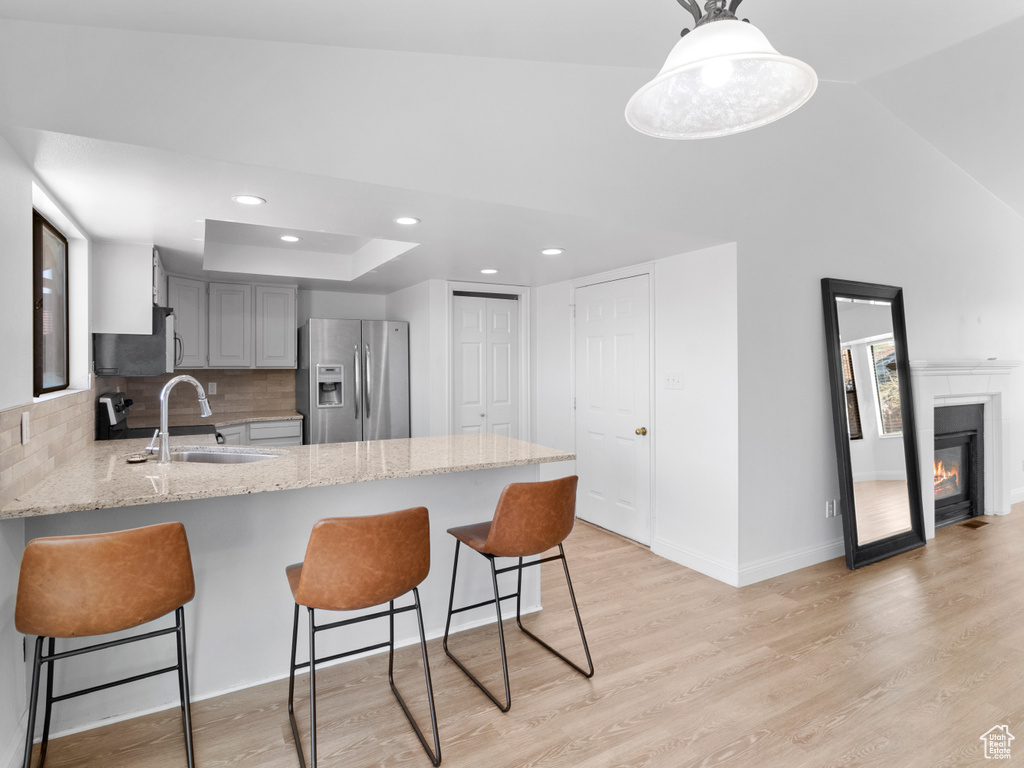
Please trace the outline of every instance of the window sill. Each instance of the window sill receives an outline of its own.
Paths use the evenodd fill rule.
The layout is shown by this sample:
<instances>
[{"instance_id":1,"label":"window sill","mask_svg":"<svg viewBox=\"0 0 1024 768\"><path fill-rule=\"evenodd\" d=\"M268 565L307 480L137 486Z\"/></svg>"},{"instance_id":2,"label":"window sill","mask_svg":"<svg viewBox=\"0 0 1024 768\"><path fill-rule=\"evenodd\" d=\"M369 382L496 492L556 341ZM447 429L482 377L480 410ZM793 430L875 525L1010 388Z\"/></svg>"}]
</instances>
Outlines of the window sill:
<instances>
[{"instance_id":1,"label":"window sill","mask_svg":"<svg viewBox=\"0 0 1024 768\"><path fill-rule=\"evenodd\" d=\"M61 391L44 394L33 398L33 404L37 404L68 396L79 394L90 390L83 388L69 388Z\"/></svg>"}]
</instances>

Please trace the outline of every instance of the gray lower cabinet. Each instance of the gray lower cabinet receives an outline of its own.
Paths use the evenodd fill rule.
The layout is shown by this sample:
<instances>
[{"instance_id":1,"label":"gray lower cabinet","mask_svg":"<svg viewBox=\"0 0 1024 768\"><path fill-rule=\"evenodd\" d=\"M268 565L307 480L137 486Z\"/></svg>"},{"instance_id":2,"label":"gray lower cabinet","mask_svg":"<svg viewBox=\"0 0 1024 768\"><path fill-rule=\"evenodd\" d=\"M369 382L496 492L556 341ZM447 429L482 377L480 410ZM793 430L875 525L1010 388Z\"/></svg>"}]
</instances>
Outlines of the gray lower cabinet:
<instances>
[{"instance_id":1,"label":"gray lower cabinet","mask_svg":"<svg viewBox=\"0 0 1024 768\"><path fill-rule=\"evenodd\" d=\"M225 445L248 445L248 424L240 424L238 425L230 425L219 428L218 432L222 437Z\"/></svg>"},{"instance_id":2,"label":"gray lower cabinet","mask_svg":"<svg viewBox=\"0 0 1024 768\"><path fill-rule=\"evenodd\" d=\"M260 447L287 446L297 446L302 444L302 420L288 420L253 422L246 424L224 426L217 431L223 436L225 445L248 445Z\"/></svg>"}]
</instances>

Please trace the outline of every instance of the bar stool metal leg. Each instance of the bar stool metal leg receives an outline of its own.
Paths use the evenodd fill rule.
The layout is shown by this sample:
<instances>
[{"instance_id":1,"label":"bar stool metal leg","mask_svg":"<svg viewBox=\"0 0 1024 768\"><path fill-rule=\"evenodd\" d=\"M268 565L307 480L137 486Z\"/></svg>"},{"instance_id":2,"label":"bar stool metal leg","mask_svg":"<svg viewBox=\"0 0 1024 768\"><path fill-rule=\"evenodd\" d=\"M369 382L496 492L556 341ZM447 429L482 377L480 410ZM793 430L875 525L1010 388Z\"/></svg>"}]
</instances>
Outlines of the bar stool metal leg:
<instances>
[{"instance_id":1,"label":"bar stool metal leg","mask_svg":"<svg viewBox=\"0 0 1024 768\"><path fill-rule=\"evenodd\" d=\"M419 597L418 588L413 588L413 593L420 640L421 653L424 670L432 728L434 746L432 751L394 681L394 617L395 613L394 600L390 601L389 616L390 629L388 678L390 686L402 709L434 766L439 766L441 761L441 755L436 715L427 653L425 633Z\"/></svg>"},{"instance_id":2,"label":"bar stool metal leg","mask_svg":"<svg viewBox=\"0 0 1024 768\"><path fill-rule=\"evenodd\" d=\"M187 668L187 650L183 607L179 607L175 612L176 628L179 695L180 695L187 760L188 768L195 768L194 748L190 704L190 693Z\"/></svg>"},{"instance_id":3,"label":"bar stool metal leg","mask_svg":"<svg viewBox=\"0 0 1024 768\"><path fill-rule=\"evenodd\" d=\"M494 599L485 601L469 606L454 608L454 599L460 546L461 542L456 540L451 592L443 644L445 652L482 692L503 712L509 712L511 705L511 700L506 651L500 602L497 580L497 574L494 557L487 555L491 570ZM456 657L448 647L451 619L453 614L492 604L495 605L505 693L505 702L503 703Z\"/></svg>"},{"instance_id":4,"label":"bar stool metal leg","mask_svg":"<svg viewBox=\"0 0 1024 768\"><path fill-rule=\"evenodd\" d=\"M588 669L584 669L555 649L524 626L521 619L521 593L523 561L519 558L516 620L519 627L524 633L588 679L594 676L594 668L570 578L562 543L558 545L559 555L545 560L561 559L571 602L580 636L587 661Z\"/></svg>"},{"instance_id":5,"label":"bar stool metal leg","mask_svg":"<svg viewBox=\"0 0 1024 768\"><path fill-rule=\"evenodd\" d=\"M529 637L588 679L594 676L594 668L571 582L562 544L558 544L559 554L526 563L520 556L517 563L500 569L496 567L496 556L481 552L490 562L494 599L458 608L454 607L455 586L458 567L458 556L461 543L457 538L448 613L443 644L444 651L470 679L503 712L508 712L511 704L507 657L500 604L502 600L516 597L516 621L519 628ZM522 580L523 569L555 560L561 560L578 629L587 661L587 670L580 666L523 626L521 612ZM496 606L498 631L505 691L505 703L501 702L449 649L448 642L452 614L487 606L493 602ZM516 592L502 596L498 589L497 576L514 570L517 571Z\"/></svg>"},{"instance_id":6,"label":"bar stool metal leg","mask_svg":"<svg viewBox=\"0 0 1024 768\"><path fill-rule=\"evenodd\" d=\"M42 664L41 660L42 654L43 637L36 638L33 660L33 667L28 716L27 734L23 764L23 768L30 768L34 739L34 735L41 669Z\"/></svg>"}]
</instances>

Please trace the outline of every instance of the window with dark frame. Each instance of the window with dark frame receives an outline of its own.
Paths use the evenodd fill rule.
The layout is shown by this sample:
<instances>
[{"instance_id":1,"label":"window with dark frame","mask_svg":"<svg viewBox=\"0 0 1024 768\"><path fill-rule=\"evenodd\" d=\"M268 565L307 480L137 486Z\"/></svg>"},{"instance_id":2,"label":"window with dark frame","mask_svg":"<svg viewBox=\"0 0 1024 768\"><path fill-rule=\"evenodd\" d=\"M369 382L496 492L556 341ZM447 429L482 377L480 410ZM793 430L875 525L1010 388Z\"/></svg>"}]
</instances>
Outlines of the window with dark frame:
<instances>
[{"instance_id":1,"label":"window with dark frame","mask_svg":"<svg viewBox=\"0 0 1024 768\"><path fill-rule=\"evenodd\" d=\"M68 388L69 384L68 243L67 238L39 213L33 210L33 335L34 371L33 392L35 396Z\"/></svg>"},{"instance_id":2,"label":"window with dark frame","mask_svg":"<svg viewBox=\"0 0 1024 768\"><path fill-rule=\"evenodd\" d=\"M875 378L876 405L878 409L880 423L883 435L902 435L902 420L898 377L894 342L889 340L876 343L870 345L870 352Z\"/></svg>"},{"instance_id":3,"label":"window with dark frame","mask_svg":"<svg viewBox=\"0 0 1024 768\"><path fill-rule=\"evenodd\" d=\"M857 390L852 361L852 354L850 348L844 348L842 352L842 362L849 432L851 441L863 438L857 395Z\"/></svg>"}]
</instances>

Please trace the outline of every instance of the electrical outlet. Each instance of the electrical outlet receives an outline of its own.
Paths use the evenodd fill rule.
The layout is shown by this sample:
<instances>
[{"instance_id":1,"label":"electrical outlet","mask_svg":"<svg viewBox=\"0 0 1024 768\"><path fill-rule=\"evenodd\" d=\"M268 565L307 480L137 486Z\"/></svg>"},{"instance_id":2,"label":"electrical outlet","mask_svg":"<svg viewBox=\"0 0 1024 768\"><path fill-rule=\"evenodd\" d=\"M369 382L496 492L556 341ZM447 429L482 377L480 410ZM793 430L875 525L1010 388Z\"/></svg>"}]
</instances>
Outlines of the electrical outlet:
<instances>
[{"instance_id":1,"label":"electrical outlet","mask_svg":"<svg viewBox=\"0 0 1024 768\"><path fill-rule=\"evenodd\" d=\"M30 412L23 412L21 418L21 443L24 445L28 444L30 439Z\"/></svg>"},{"instance_id":2,"label":"electrical outlet","mask_svg":"<svg viewBox=\"0 0 1024 768\"><path fill-rule=\"evenodd\" d=\"M213 395L217 394L217 386L216 382L209 382L207 389L207 395Z\"/></svg>"},{"instance_id":3,"label":"electrical outlet","mask_svg":"<svg viewBox=\"0 0 1024 768\"><path fill-rule=\"evenodd\" d=\"M828 518L832 517L832 500L827 500L825 504L825 517Z\"/></svg>"}]
</instances>

